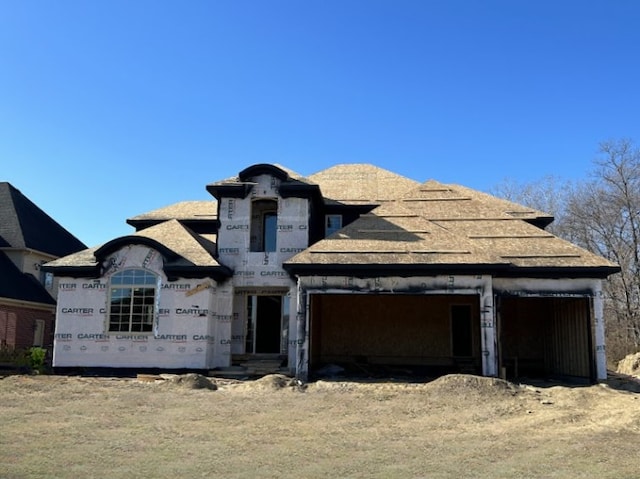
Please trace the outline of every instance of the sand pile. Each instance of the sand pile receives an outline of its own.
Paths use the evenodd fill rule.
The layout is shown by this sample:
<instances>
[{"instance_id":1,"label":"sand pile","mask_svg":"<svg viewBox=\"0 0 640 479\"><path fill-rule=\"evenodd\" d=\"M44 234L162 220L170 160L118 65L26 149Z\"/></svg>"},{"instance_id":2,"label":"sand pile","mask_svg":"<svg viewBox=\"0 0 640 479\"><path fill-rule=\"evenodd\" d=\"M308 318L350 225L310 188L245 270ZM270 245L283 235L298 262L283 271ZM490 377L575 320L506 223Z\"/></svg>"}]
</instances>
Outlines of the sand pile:
<instances>
[{"instance_id":1,"label":"sand pile","mask_svg":"<svg viewBox=\"0 0 640 479\"><path fill-rule=\"evenodd\" d=\"M635 353L627 355L625 358L618 362L617 373L640 377L640 352Z\"/></svg>"}]
</instances>

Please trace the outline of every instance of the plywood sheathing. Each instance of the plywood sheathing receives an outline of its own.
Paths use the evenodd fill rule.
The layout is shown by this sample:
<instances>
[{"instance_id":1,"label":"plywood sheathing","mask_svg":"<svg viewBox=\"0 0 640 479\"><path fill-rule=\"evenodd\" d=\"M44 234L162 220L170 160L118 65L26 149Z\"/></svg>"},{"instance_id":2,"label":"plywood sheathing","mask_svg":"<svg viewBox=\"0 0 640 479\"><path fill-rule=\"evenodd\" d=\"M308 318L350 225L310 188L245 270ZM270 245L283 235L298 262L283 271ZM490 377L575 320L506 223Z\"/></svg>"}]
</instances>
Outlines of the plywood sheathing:
<instances>
[{"instance_id":1,"label":"plywood sheathing","mask_svg":"<svg viewBox=\"0 0 640 479\"><path fill-rule=\"evenodd\" d=\"M552 215L547 213L484 193L461 185L440 183L434 180L430 180L406 193L401 198L409 203L417 201L417 208L425 207L423 202L430 201L441 206L440 212L445 218L450 214L456 214L462 212L468 215L481 215L481 217L490 217L494 215L501 218L505 215L510 218L530 220L538 218L545 218L552 219ZM465 203L462 209L455 207L450 209L446 206L448 202ZM433 214L437 211L434 205Z\"/></svg>"},{"instance_id":2,"label":"plywood sheathing","mask_svg":"<svg viewBox=\"0 0 640 479\"><path fill-rule=\"evenodd\" d=\"M550 216L543 212L520 205L459 185L447 185L431 180L403 196L401 202L406 206L432 222L446 229L457 236L463 236L472 241L475 250L481 250L515 266L524 267L555 267L616 266L602 258L557 237L525 221Z\"/></svg>"},{"instance_id":3,"label":"plywood sheathing","mask_svg":"<svg viewBox=\"0 0 640 479\"><path fill-rule=\"evenodd\" d=\"M168 220L172 219L183 220L215 220L217 217L217 202L212 200L202 200L198 201L184 201L176 203L141 214L129 219L129 221L156 220Z\"/></svg>"},{"instance_id":4,"label":"plywood sheathing","mask_svg":"<svg viewBox=\"0 0 640 479\"><path fill-rule=\"evenodd\" d=\"M389 202L375 209L375 213L361 216L357 221L294 257L289 263L296 264L312 263L319 264L447 264L455 263L466 264L485 264L495 260L485 252L474 247L472 242L463 236L459 237L436 224L429 221L397 202Z\"/></svg>"},{"instance_id":5,"label":"plywood sheathing","mask_svg":"<svg viewBox=\"0 0 640 479\"><path fill-rule=\"evenodd\" d=\"M85 267L92 267L98 265L94 255L96 250L100 248L100 245L86 249L70 255L62 257L48 263L47 266L62 267L76 266Z\"/></svg>"},{"instance_id":6,"label":"plywood sheathing","mask_svg":"<svg viewBox=\"0 0 640 479\"><path fill-rule=\"evenodd\" d=\"M289 260L287 264L407 264L420 265L441 264L462 265L487 264L523 267L616 267L613 263L561 239L525 221L548 217L546 213L532 209L457 185L447 185L431 180L406 192L398 200L386 202L350 225Z\"/></svg>"},{"instance_id":7,"label":"plywood sheathing","mask_svg":"<svg viewBox=\"0 0 640 479\"><path fill-rule=\"evenodd\" d=\"M368 164L340 164L324 170L309 176L308 180L318 184L324 198L347 204L375 204L396 199L407 191L416 187L420 184L413 180L384 169Z\"/></svg>"},{"instance_id":8,"label":"plywood sheathing","mask_svg":"<svg viewBox=\"0 0 640 479\"><path fill-rule=\"evenodd\" d=\"M322 363L349 361L359 357L366 358L367 362L434 365L450 363L452 358L450 314L451 305L469 304L476 315L479 311L478 297L467 295L446 296L438 295L369 295L321 294L315 302L313 311L316 337L316 360ZM473 357L480 358L480 341L479 320L474 317L473 346Z\"/></svg>"},{"instance_id":9,"label":"plywood sheathing","mask_svg":"<svg viewBox=\"0 0 640 479\"><path fill-rule=\"evenodd\" d=\"M173 219L135 233L133 236L147 237L156 241L190 262L197 266L218 266L219 264L213 257L214 249L215 245L210 242L204 242L197 240L195 234L185 227L178 221Z\"/></svg>"},{"instance_id":10,"label":"plywood sheathing","mask_svg":"<svg viewBox=\"0 0 640 479\"><path fill-rule=\"evenodd\" d=\"M215 235L207 235L208 239L201 236L197 238L189 229L184 227L179 221L173 219L145 229L131 235L132 238L139 237L151 239L161 244L195 266L220 266L213 256L215 248ZM96 260L94 254L99 246L47 263L49 266L58 267L71 266L75 267L96 266Z\"/></svg>"}]
</instances>

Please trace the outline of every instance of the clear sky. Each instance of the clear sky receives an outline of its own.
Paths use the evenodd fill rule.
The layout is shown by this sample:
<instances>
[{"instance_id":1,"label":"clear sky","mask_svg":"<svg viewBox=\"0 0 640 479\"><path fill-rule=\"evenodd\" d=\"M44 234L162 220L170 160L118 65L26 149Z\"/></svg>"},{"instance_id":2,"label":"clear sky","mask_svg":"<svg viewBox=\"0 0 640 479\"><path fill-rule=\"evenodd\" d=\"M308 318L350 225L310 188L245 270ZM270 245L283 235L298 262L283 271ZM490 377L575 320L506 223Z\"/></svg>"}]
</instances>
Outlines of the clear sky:
<instances>
[{"instance_id":1,"label":"clear sky","mask_svg":"<svg viewBox=\"0 0 640 479\"><path fill-rule=\"evenodd\" d=\"M153 1L139 0L0 0L0 181L9 181L90 247L132 232L125 219L182 200L211 199L204 185L235 175L250 164L277 162L305 176L338 163L372 163L420 181L431 178L487 191L505 178L525 183L551 174L566 179L584 179L601 141L625 137L640 142L640 0L259 0Z\"/></svg>"}]
</instances>

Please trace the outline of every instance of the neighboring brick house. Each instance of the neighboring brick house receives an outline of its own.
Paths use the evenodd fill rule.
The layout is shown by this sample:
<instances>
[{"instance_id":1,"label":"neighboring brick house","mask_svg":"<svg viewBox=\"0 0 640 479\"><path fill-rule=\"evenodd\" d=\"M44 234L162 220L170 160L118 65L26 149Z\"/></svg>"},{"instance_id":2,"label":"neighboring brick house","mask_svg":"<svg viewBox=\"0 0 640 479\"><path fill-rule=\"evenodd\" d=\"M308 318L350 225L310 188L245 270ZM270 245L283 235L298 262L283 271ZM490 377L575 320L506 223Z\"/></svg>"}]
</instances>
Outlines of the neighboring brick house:
<instances>
[{"instance_id":1,"label":"neighboring brick house","mask_svg":"<svg viewBox=\"0 0 640 479\"><path fill-rule=\"evenodd\" d=\"M8 182L0 182L0 347L19 348L34 346L52 346L53 322L55 314L55 298L58 294L52 273L47 274L40 268L44 263L86 248L86 246L56 222Z\"/></svg>"},{"instance_id":2,"label":"neighboring brick house","mask_svg":"<svg viewBox=\"0 0 640 479\"><path fill-rule=\"evenodd\" d=\"M60 280L53 366L182 369L218 369L240 364L248 358L274 361L303 380L324 366L335 363L357 371L420 371L434 373L461 371L489 375L569 376L594 380L606 378L602 286L603 279L619 270L618 266L545 231L552 216L465 187L429 181L423 184L369 164L338 165L305 178L279 165L257 164L242 170L237 177L206 185L216 201L180 202L127 220L137 232L46 264Z\"/></svg>"}]
</instances>

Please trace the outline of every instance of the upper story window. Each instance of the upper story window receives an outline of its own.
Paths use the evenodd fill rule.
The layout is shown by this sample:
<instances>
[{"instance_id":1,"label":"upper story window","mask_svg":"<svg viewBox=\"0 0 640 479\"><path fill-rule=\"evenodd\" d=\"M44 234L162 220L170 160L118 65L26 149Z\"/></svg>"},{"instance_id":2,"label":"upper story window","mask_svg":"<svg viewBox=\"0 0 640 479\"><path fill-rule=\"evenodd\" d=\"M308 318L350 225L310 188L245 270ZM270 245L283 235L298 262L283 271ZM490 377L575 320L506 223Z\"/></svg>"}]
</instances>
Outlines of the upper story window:
<instances>
[{"instance_id":1,"label":"upper story window","mask_svg":"<svg viewBox=\"0 0 640 479\"><path fill-rule=\"evenodd\" d=\"M53 273L47 272L45 273L44 273L42 282L47 290L51 290L53 288L53 284L54 278Z\"/></svg>"},{"instance_id":2,"label":"upper story window","mask_svg":"<svg viewBox=\"0 0 640 479\"><path fill-rule=\"evenodd\" d=\"M325 238L342 228L342 215L331 214L325 216Z\"/></svg>"},{"instance_id":3,"label":"upper story window","mask_svg":"<svg viewBox=\"0 0 640 479\"><path fill-rule=\"evenodd\" d=\"M110 279L109 332L148 332L152 331L155 308L157 281L157 276L147 270L139 269L128 269L114 274Z\"/></svg>"},{"instance_id":4,"label":"upper story window","mask_svg":"<svg viewBox=\"0 0 640 479\"><path fill-rule=\"evenodd\" d=\"M278 205L277 200L269 199L260 199L252 202L251 226L250 227L251 234L250 245L250 251L255 252L272 252L276 251L277 224L277 209Z\"/></svg>"}]
</instances>

